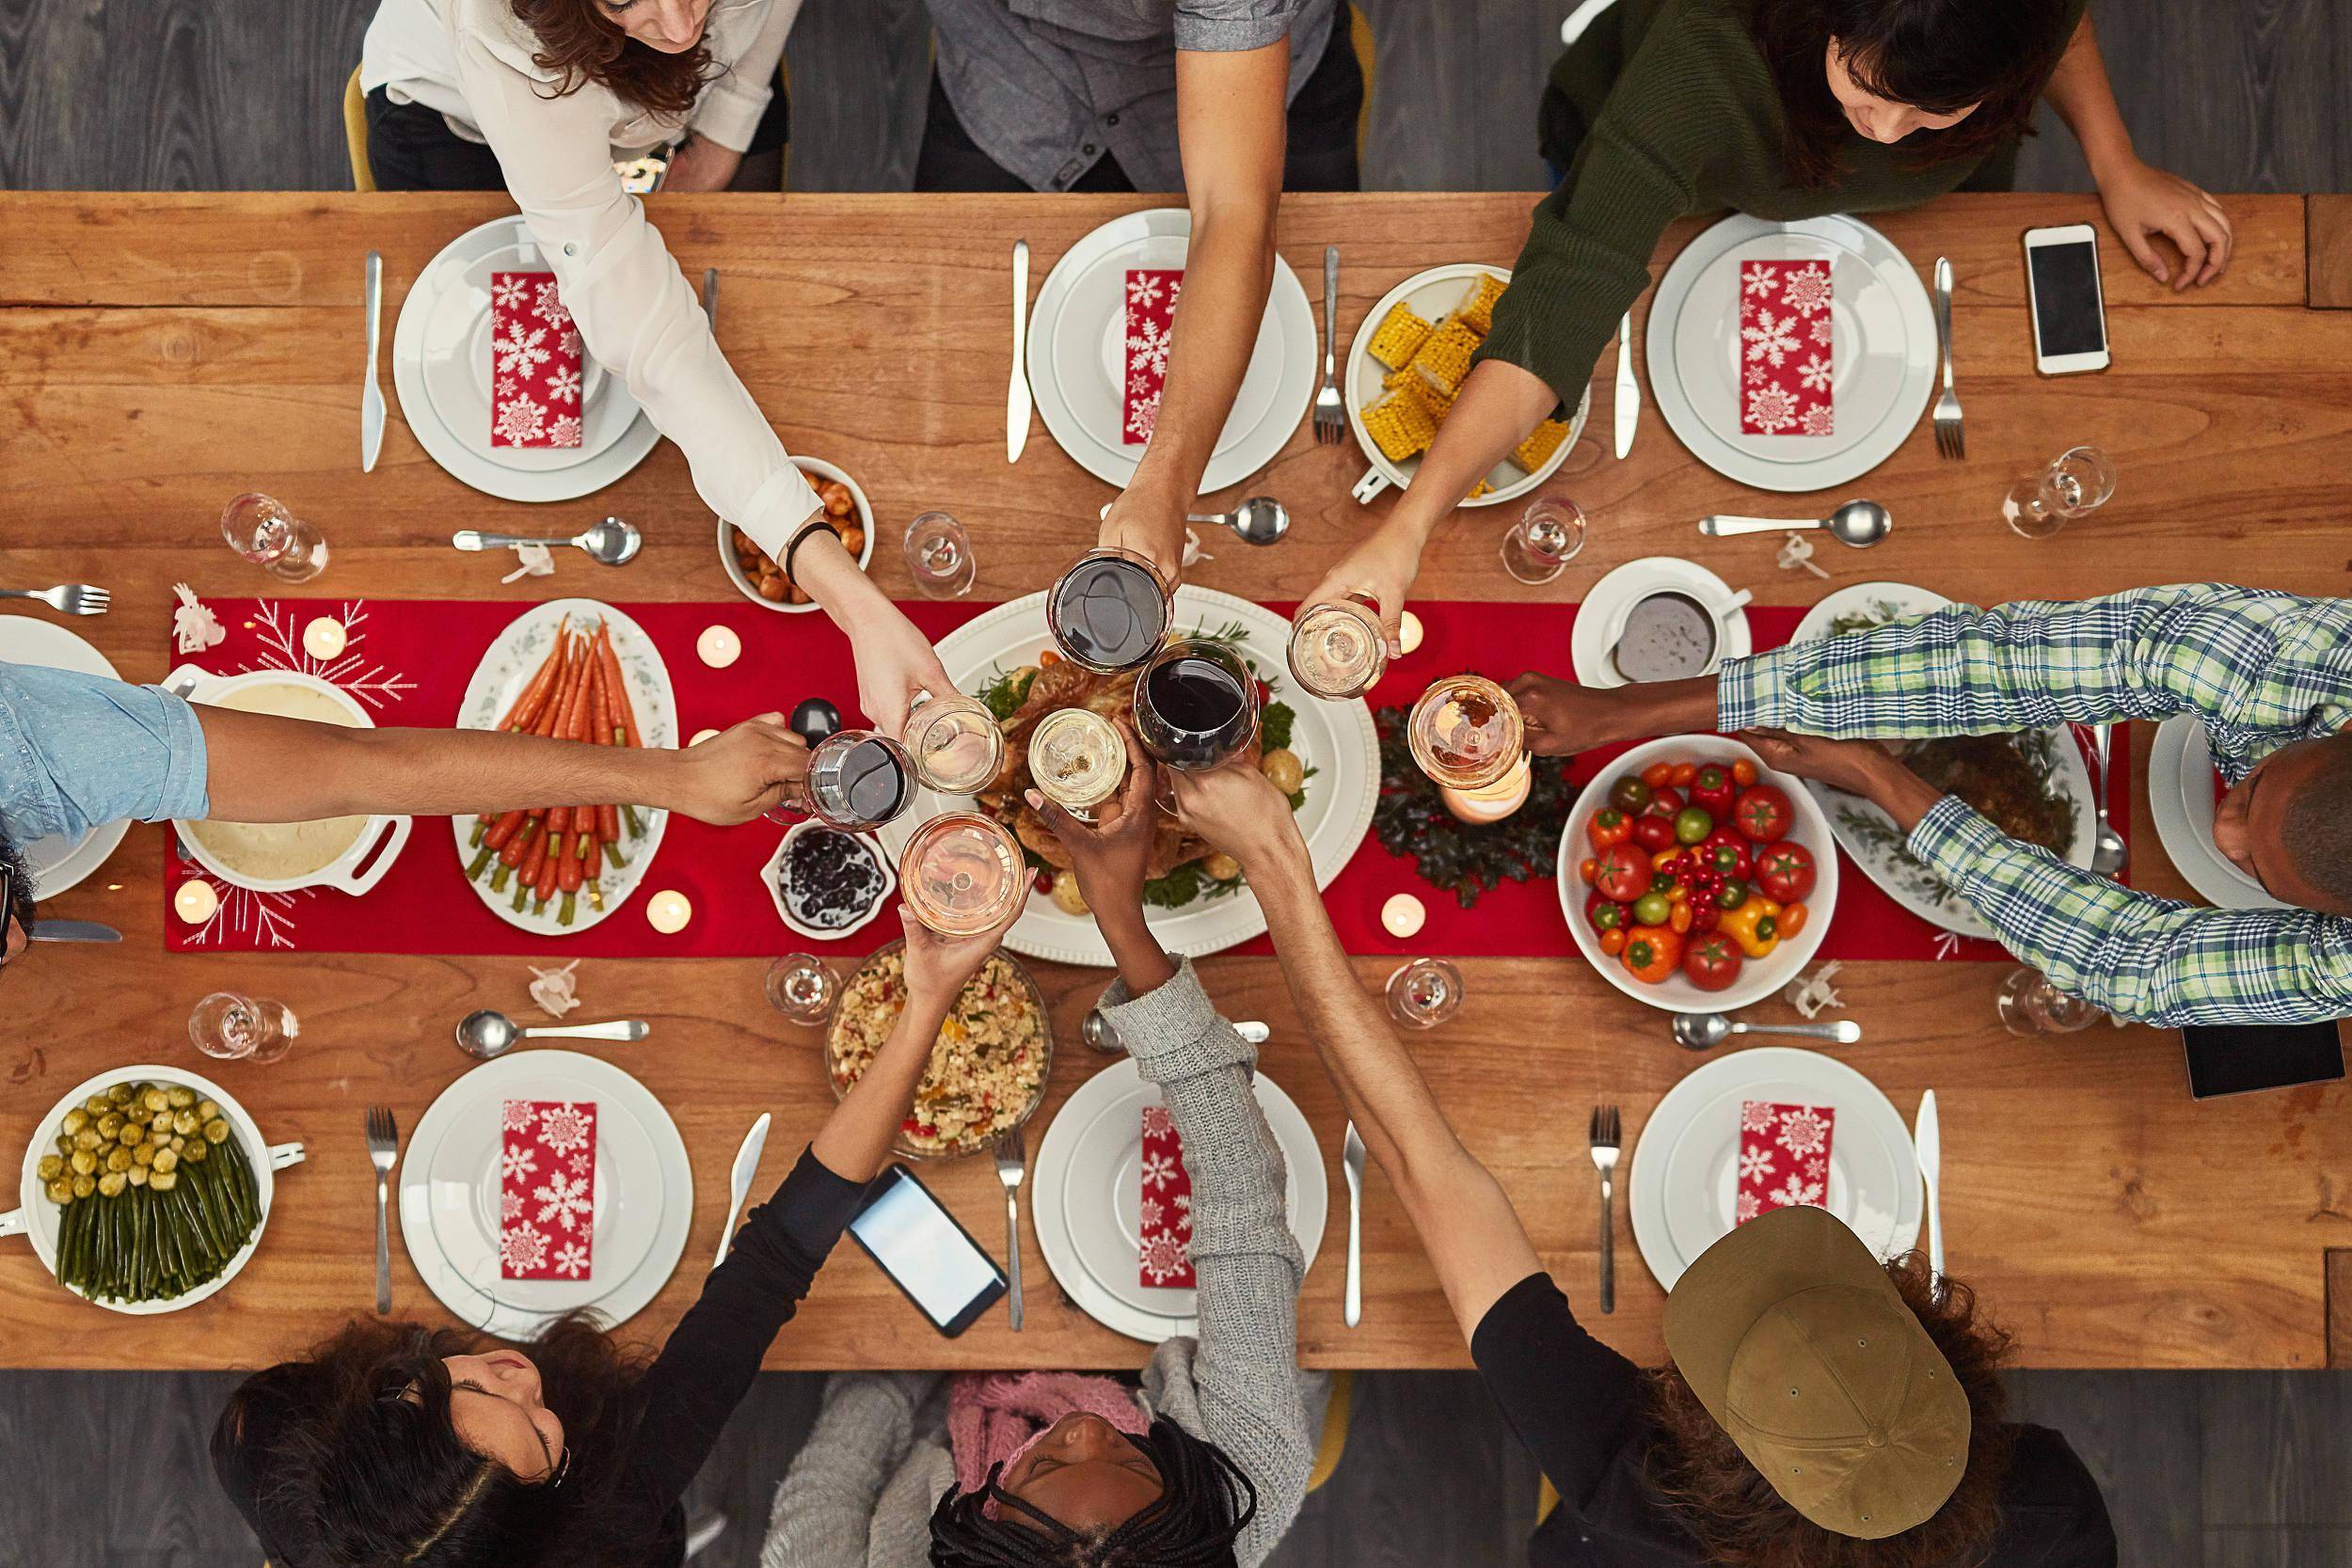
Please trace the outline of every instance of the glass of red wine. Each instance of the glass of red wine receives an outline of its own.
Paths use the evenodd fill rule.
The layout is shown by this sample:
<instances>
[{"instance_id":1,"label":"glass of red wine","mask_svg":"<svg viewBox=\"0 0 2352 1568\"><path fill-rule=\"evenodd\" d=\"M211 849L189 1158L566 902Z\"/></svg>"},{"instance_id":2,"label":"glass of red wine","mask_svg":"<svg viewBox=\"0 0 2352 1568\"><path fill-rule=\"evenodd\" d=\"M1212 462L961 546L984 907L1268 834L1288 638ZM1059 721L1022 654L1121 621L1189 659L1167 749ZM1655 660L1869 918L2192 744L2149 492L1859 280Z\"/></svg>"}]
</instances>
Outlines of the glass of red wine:
<instances>
[{"instance_id":1,"label":"glass of red wine","mask_svg":"<svg viewBox=\"0 0 2352 1568\"><path fill-rule=\"evenodd\" d=\"M766 814L773 820L789 820L789 813L808 816L844 832L868 832L898 816L912 801L915 770L911 758L898 741L870 730L840 729L819 740L811 750L806 778L788 787L781 805Z\"/></svg>"},{"instance_id":2,"label":"glass of red wine","mask_svg":"<svg viewBox=\"0 0 2352 1568\"><path fill-rule=\"evenodd\" d=\"M1080 557L1054 584L1047 600L1047 625L1061 654L1083 669L1104 675L1136 669L1151 658L1168 634L1171 613L1170 589L1148 560L1134 551L1102 546Z\"/></svg>"},{"instance_id":3,"label":"glass of red wine","mask_svg":"<svg viewBox=\"0 0 2352 1568\"><path fill-rule=\"evenodd\" d=\"M1190 771L1214 769L1248 749L1259 734L1258 683L1252 671L1236 651L1225 643L1195 639L1171 641L1150 657L1136 682L1134 711L1137 736L1147 752L1168 767Z\"/></svg>"}]
</instances>

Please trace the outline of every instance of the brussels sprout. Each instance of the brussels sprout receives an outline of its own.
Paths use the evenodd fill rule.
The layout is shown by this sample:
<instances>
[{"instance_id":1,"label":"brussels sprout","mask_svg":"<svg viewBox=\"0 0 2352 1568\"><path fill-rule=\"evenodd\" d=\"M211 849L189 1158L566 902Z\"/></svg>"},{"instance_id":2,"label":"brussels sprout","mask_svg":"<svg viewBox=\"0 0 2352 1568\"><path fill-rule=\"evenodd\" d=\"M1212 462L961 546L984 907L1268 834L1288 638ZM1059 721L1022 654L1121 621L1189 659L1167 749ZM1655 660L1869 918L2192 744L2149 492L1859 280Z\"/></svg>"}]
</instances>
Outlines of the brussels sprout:
<instances>
[{"instance_id":1,"label":"brussels sprout","mask_svg":"<svg viewBox=\"0 0 2352 1568\"><path fill-rule=\"evenodd\" d=\"M176 1186L178 1178L175 1173L159 1171L151 1176L149 1184L151 1189L158 1192L168 1192Z\"/></svg>"},{"instance_id":2,"label":"brussels sprout","mask_svg":"<svg viewBox=\"0 0 2352 1568\"><path fill-rule=\"evenodd\" d=\"M46 1190L51 1200L60 1205L70 1204L73 1199L72 1182L71 1178L62 1175L48 1183Z\"/></svg>"},{"instance_id":3,"label":"brussels sprout","mask_svg":"<svg viewBox=\"0 0 2352 1568\"><path fill-rule=\"evenodd\" d=\"M202 1131L205 1141L212 1144L219 1144L226 1141L230 1132L230 1125L222 1118L215 1117L204 1123Z\"/></svg>"},{"instance_id":4,"label":"brussels sprout","mask_svg":"<svg viewBox=\"0 0 2352 1568\"><path fill-rule=\"evenodd\" d=\"M139 1103L151 1113L167 1111L169 1107L168 1096L163 1089L151 1087L139 1097Z\"/></svg>"},{"instance_id":5,"label":"brussels sprout","mask_svg":"<svg viewBox=\"0 0 2352 1568\"><path fill-rule=\"evenodd\" d=\"M112 1102L102 1095L93 1095L85 1101L83 1107L87 1116L95 1117L112 1108Z\"/></svg>"},{"instance_id":6,"label":"brussels sprout","mask_svg":"<svg viewBox=\"0 0 2352 1568\"><path fill-rule=\"evenodd\" d=\"M130 1151L121 1146L118 1145L107 1152L103 1164L104 1171L118 1173L127 1170L133 1163Z\"/></svg>"},{"instance_id":7,"label":"brussels sprout","mask_svg":"<svg viewBox=\"0 0 2352 1568\"><path fill-rule=\"evenodd\" d=\"M93 1150L87 1149L77 1149L70 1158L69 1163L72 1170L77 1174L89 1174L97 1169L97 1157Z\"/></svg>"},{"instance_id":8,"label":"brussels sprout","mask_svg":"<svg viewBox=\"0 0 2352 1568\"><path fill-rule=\"evenodd\" d=\"M191 1110L182 1110L175 1113L172 1117L172 1126L174 1132L183 1136L193 1134L199 1129L200 1122Z\"/></svg>"},{"instance_id":9,"label":"brussels sprout","mask_svg":"<svg viewBox=\"0 0 2352 1568\"><path fill-rule=\"evenodd\" d=\"M126 1177L122 1172L114 1171L98 1178L97 1188L100 1195L108 1197L119 1196L126 1184Z\"/></svg>"},{"instance_id":10,"label":"brussels sprout","mask_svg":"<svg viewBox=\"0 0 2352 1568\"><path fill-rule=\"evenodd\" d=\"M185 1109L193 1106L197 1103L197 1097L193 1091L183 1086L173 1086L166 1092L168 1104L174 1110Z\"/></svg>"},{"instance_id":11,"label":"brussels sprout","mask_svg":"<svg viewBox=\"0 0 2352 1568\"><path fill-rule=\"evenodd\" d=\"M76 1198L87 1198L96 1192L96 1180L93 1175L82 1174L72 1178L72 1188L73 1195Z\"/></svg>"},{"instance_id":12,"label":"brussels sprout","mask_svg":"<svg viewBox=\"0 0 2352 1568\"><path fill-rule=\"evenodd\" d=\"M74 1147L77 1151L85 1151L96 1148L102 1142L94 1128L86 1127L74 1134Z\"/></svg>"},{"instance_id":13,"label":"brussels sprout","mask_svg":"<svg viewBox=\"0 0 2352 1568\"><path fill-rule=\"evenodd\" d=\"M102 1140L112 1140L118 1138L125 1123L123 1117L118 1112L109 1112L97 1119L96 1128Z\"/></svg>"},{"instance_id":14,"label":"brussels sprout","mask_svg":"<svg viewBox=\"0 0 2352 1568\"><path fill-rule=\"evenodd\" d=\"M210 1147L200 1139L191 1141L180 1155L182 1162L189 1164L202 1164L208 1157Z\"/></svg>"},{"instance_id":15,"label":"brussels sprout","mask_svg":"<svg viewBox=\"0 0 2352 1568\"><path fill-rule=\"evenodd\" d=\"M133 1164L135 1168L151 1167L157 1151L155 1146L143 1142L131 1150Z\"/></svg>"},{"instance_id":16,"label":"brussels sprout","mask_svg":"<svg viewBox=\"0 0 2352 1568\"><path fill-rule=\"evenodd\" d=\"M152 1163L153 1171L159 1175L169 1173L175 1169L179 1163L180 1154L167 1148L156 1154Z\"/></svg>"},{"instance_id":17,"label":"brussels sprout","mask_svg":"<svg viewBox=\"0 0 2352 1568\"><path fill-rule=\"evenodd\" d=\"M196 1109L199 1117L207 1121L219 1117L222 1112L216 1101L207 1099L199 1101Z\"/></svg>"},{"instance_id":18,"label":"brussels sprout","mask_svg":"<svg viewBox=\"0 0 2352 1568\"><path fill-rule=\"evenodd\" d=\"M61 1174L64 1168L64 1162L60 1156L53 1154L44 1156L37 1164L37 1179L44 1184L54 1180Z\"/></svg>"},{"instance_id":19,"label":"brussels sprout","mask_svg":"<svg viewBox=\"0 0 2352 1568\"><path fill-rule=\"evenodd\" d=\"M127 1123L118 1132L118 1141L125 1147L136 1147L144 1144L148 1136L146 1129L135 1123Z\"/></svg>"},{"instance_id":20,"label":"brussels sprout","mask_svg":"<svg viewBox=\"0 0 2352 1568\"><path fill-rule=\"evenodd\" d=\"M147 1166L135 1164L130 1170L124 1173L130 1185L135 1187L143 1187L149 1184L151 1173Z\"/></svg>"},{"instance_id":21,"label":"brussels sprout","mask_svg":"<svg viewBox=\"0 0 2352 1568\"><path fill-rule=\"evenodd\" d=\"M91 1122L91 1114L83 1108L77 1107L67 1112L61 1121L61 1131L67 1134L77 1134Z\"/></svg>"},{"instance_id":22,"label":"brussels sprout","mask_svg":"<svg viewBox=\"0 0 2352 1568\"><path fill-rule=\"evenodd\" d=\"M137 1091L132 1084L126 1082L113 1085L106 1093L107 1099L117 1106L129 1105Z\"/></svg>"},{"instance_id":23,"label":"brussels sprout","mask_svg":"<svg viewBox=\"0 0 2352 1568\"><path fill-rule=\"evenodd\" d=\"M187 1140L184 1136L174 1134L167 1139L167 1146L173 1152L177 1153L184 1148Z\"/></svg>"}]
</instances>

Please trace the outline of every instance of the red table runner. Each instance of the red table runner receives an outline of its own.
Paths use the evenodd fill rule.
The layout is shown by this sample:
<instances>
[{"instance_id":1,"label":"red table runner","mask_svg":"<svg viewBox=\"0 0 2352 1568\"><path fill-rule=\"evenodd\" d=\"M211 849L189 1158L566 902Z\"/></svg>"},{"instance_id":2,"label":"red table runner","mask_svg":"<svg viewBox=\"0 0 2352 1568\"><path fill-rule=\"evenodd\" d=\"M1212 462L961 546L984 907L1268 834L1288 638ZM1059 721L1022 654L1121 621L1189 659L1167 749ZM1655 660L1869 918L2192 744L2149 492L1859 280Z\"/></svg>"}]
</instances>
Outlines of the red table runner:
<instances>
[{"instance_id":1,"label":"red table runner","mask_svg":"<svg viewBox=\"0 0 2352 1568\"><path fill-rule=\"evenodd\" d=\"M219 884L220 911L202 927L182 923L167 906L179 884L205 874L167 848L166 938L167 949L523 955L538 958L769 956L801 947L838 956L864 955L890 939L897 922L880 918L842 941L810 943L781 926L760 872L785 829L765 820L720 830L673 815L655 860L634 894L601 924L564 938L540 938L500 920L467 884L446 820L421 818L396 863L363 899L330 891L259 895ZM356 697L380 725L449 726L484 648L528 603L469 601L352 601L212 599L229 637L195 662L218 673L293 668L330 681ZM821 614L785 616L737 603L621 604L662 651L676 687L682 736L823 695L854 719L859 710L848 643ZM1525 883L1503 882L1466 911L1370 836L1325 893L1343 945L1359 955L1565 956L1575 951L1549 870ZM1566 674L1573 605L1419 602L1426 638L1415 653L1395 661L1369 698L1375 707L1408 705L1431 679L1470 670L1505 681L1529 668ZM1848 861L1841 868L1837 904L1820 954L1824 959L2004 958L1996 943L1950 937L1903 910ZM1378 923L1382 904L1395 892L1413 892L1428 910L1425 927L1409 940L1391 938ZM686 895L695 914L675 937L654 933L644 914L648 895L667 888ZM723 672L703 667L693 650L702 629L724 623L742 638L743 657ZM993 606L922 602L903 608L935 640ZM1800 608L1750 606L1747 614L1756 647L1783 644L1804 614ZM346 645L332 660L304 651L303 629L320 615L342 622ZM2129 747L2116 745L2108 799L2119 825L2129 822ZM1613 752L1594 751L1572 759L1569 776L1583 783L1605 769ZM1271 953L1263 936L1234 951ZM1311 702L1284 684L1287 701Z\"/></svg>"}]
</instances>

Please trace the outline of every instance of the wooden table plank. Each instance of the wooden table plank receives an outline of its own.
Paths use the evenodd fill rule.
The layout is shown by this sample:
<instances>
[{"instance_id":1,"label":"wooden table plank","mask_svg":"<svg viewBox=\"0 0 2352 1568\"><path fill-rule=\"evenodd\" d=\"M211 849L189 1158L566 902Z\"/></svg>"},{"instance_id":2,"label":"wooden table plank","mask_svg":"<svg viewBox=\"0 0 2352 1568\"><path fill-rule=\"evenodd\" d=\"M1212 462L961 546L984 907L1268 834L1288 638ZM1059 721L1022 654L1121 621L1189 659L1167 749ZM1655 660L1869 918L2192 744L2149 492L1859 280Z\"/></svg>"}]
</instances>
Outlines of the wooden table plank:
<instances>
[{"instance_id":1,"label":"wooden table plank","mask_svg":"<svg viewBox=\"0 0 2352 1568\"><path fill-rule=\"evenodd\" d=\"M504 210L501 198L0 198L0 575L108 582L118 613L80 626L134 679L162 673L171 582L218 595L261 588L213 534L221 502L259 484L321 523L335 547L322 594L511 597L503 562L451 555L449 530L623 513L647 531L644 561L614 578L567 562L537 593L723 601L710 523L668 443L614 487L537 515L462 489L421 454L394 409L379 470L357 474L359 253L386 252L388 328L411 278L451 234ZM1768 603L1807 603L1836 583L1887 576L1982 601L2219 576L2316 593L2342 592L2352 408L2352 318L2306 310L2301 199L2233 197L2241 259L2214 290L2171 296L2106 247L2114 371L2054 384L2032 373L2016 237L2026 226L2095 217L2087 197L1960 198L1877 220L1925 268L1941 250L1959 267L1958 350L1971 460L1938 462L1924 429L1858 487L1894 508L1895 535L1867 557L1822 546L1834 584L1772 569L1772 539L1710 543L1708 562ZM2329 1344L2323 1250L2352 1246L2332 1182L2352 1151L2343 1087L2191 1103L2174 1036L2137 1028L2015 1042L1993 1022L2000 965L1868 963L1840 975L1867 1043L1843 1051L1906 1111L1931 1085L1944 1105L1951 1267L1979 1285L2036 1366L2319 1366ZM385 1100L408 1126L465 1067L446 1031L471 1006L528 1011L520 960L325 955L161 957L160 830L136 828L106 869L54 909L122 927L122 949L43 949L8 984L18 1024L0 1044L0 1155L19 1148L59 1087L118 1061L195 1061L182 1024L199 994L232 984L286 999L305 1021L302 1045L276 1069L219 1068L273 1137L309 1142L262 1253L237 1288L189 1312L152 1321L69 1311L24 1248L0 1248L0 1362L88 1367L251 1365L319 1337L371 1298L373 1201L358 1108ZM1023 197L989 205L882 198L717 198L654 204L683 265L724 270L723 345L790 445L856 471L887 526L944 504L973 529L986 599L1034 590L1079 546L1106 494L1038 428L1019 467L1001 461L1005 249L1016 231L1050 259L1132 200ZM1470 962L1464 1016L1412 1046L1471 1147L1515 1193L1546 1259L1579 1301L1592 1300L1594 1193L1580 1133L1595 1099L1620 1102L1632 1129L1692 1063L1646 1010L1567 956ZM630 1332L658 1337L692 1296L723 1216L724 1164L755 1109L775 1113L771 1182L832 1102L813 1040L765 1011L756 961L596 962L582 971L590 1008L654 1019L660 1049L609 1048L673 1107L700 1179L694 1231L680 1273ZM1345 1192L1335 1169L1342 1113L1296 1027L1274 961L1237 958L1201 966L1226 1010L1277 1026L1265 1068L1306 1109L1331 1162L1332 1222L1301 1306L1302 1353L1311 1365L1460 1366L1464 1351L1408 1226L1376 1172L1368 1186L1365 1323L1340 1326ZM1493 568L1490 515L1463 521L1430 553L1422 596L1573 601L1602 569L1643 554L1692 554L1692 518L1710 510L1814 512L1820 497L1764 497L1699 468L1671 437L1646 394L1641 436L1624 464L1581 442L1563 481L1595 518L1584 560L1557 584L1524 589ZM1013 1337L996 1316L953 1342L920 1333L892 1287L852 1248L837 1254L771 1365L1132 1366L1145 1354L1060 1303L1029 1232L1030 1328ZM1399 276L1443 260L1511 260L1531 198L1398 196L1291 200L1281 244L1313 297L1325 242L1343 245L1343 334ZM1362 458L1302 433L1248 489L1282 496L1297 518L1292 544L1264 556L1219 546L1196 579L1267 600L1303 593L1369 519L1346 496ZM2123 483L2106 511L2052 542L2019 541L1996 518L2010 479L2080 439L2116 451ZM1636 1356L1656 1355L1660 1302L1620 1214L1621 1307L1596 1329ZM984 1239L997 1190L982 1161L924 1173ZM1104 975L1038 965L1066 1040ZM2178 894L2140 800L2133 810L2138 883ZM1070 1042L1054 1074L1057 1101L1097 1065ZM403 1257L394 1282L402 1311L437 1310ZM904 567L882 551L876 576L905 594ZM742 829L746 867L765 853L762 830ZM1608 427L1605 355L1595 431Z\"/></svg>"},{"instance_id":2,"label":"wooden table plank","mask_svg":"<svg viewBox=\"0 0 2352 1568\"><path fill-rule=\"evenodd\" d=\"M2331 193L2308 197L2308 246L2309 258L2308 304L2316 309L2352 309L2352 194Z\"/></svg>"}]
</instances>

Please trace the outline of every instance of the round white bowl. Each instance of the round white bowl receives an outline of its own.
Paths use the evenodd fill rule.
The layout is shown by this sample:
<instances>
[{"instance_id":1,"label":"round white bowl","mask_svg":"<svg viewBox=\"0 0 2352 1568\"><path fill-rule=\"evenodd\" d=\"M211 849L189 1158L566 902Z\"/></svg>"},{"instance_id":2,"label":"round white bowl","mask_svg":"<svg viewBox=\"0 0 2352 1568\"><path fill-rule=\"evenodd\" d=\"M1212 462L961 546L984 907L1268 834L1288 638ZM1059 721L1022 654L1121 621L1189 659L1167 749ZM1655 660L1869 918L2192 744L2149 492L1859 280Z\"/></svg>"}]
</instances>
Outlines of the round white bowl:
<instances>
[{"instance_id":1,"label":"round white bowl","mask_svg":"<svg viewBox=\"0 0 2352 1568\"><path fill-rule=\"evenodd\" d=\"M819 929L803 923L792 914L781 888L781 875L793 843L801 834L812 831L840 832L810 818L793 824L779 840L776 849L761 867L760 876L783 924L793 932L811 941L829 942L847 937L871 922L888 907L898 884L893 861L877 841L866 835L866 842L882 871L882 889L867 911L850 924L831 929Z\"/></svg>"},{"instance_id":2,"label":"round white bowl","mask_svg":"<svg viewBox=\"0 0 2352 1568\"><path fill-rule=\"evenodd\" d=\"M1838 876L1837 847L1827 822L1810 792L1792 777L1772 772L1745 744L1716 735L1690 735L1659 739L1636 747L1613 761L1580 795L1565 825L1556 871L1563 910L1580 952L1612 985L1645 1005L1677 1013L1731 1012L1776 993L1813 959L1834 913ZM1620 777L1661 761L1729 764L1743 759L1756 766L1760 782L1777 785L1788 798L1795 825L1784 840L1804 846L1814 857L1818 874L1804 928L1761 959L1745 959L1739 980L1723 990L1703 990L1680 972L1654 985L1633 978L1619 959L1604 954L1582 911L1591 890L1582 883L1575 869L1591 851L1585 831L1592 816L1608 803L1609 787Z\"/></svg>"},{"instance_id":3,"label":"round white bowl","mask_svg":"<svg viewBox=\"0 0 2352 1568\"><path fill-rule=\"evenodd\" d=\"M868 498L850 474L827 461L797 455L791 460L814 481L836 480L849 489L865 538L856 561L861 570L867 568L875 546L875 523ZM761 597L736 561L730 533L734 526L723 518L718 518L716 539L723 568L737 591L752 603L771 611L799 613L818 610L821 607L813 600L804 604L777 603Z\"/></svg>"}]
</instances>

